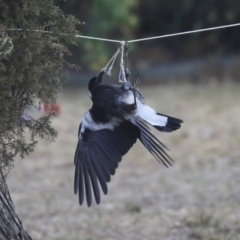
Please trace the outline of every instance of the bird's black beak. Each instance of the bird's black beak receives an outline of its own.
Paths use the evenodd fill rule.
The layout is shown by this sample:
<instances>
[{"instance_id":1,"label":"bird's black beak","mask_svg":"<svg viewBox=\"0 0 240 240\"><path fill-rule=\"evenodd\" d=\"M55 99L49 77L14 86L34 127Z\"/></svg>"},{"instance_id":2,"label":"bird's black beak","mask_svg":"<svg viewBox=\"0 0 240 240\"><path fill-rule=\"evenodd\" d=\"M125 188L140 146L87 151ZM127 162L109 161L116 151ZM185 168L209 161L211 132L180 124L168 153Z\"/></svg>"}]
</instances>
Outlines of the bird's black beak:
<instances>
[{"instance_id":1,"label":"bird's black beak","mask_svg":"<svg viewBox=\"0 0 240 240\"><path fill-rule=\"evenodd\" d=\"M90 91L96 86L102 83L102 79L104 72L104 70L103 70L100 72L94 77L89 81L88 87L89 91Z\"/></svg>"},{"instance_id":2,"label":"bird's black beak","mask_svg":"<svg viewBox=\"0 0 240 240\"><path fill-rule=\"evenodd\" d=\"M105 71L101 71L101 73L100 71L96 77L96 83L102 83L102 79L104 72Z\"/></svg>"}]
</instances>

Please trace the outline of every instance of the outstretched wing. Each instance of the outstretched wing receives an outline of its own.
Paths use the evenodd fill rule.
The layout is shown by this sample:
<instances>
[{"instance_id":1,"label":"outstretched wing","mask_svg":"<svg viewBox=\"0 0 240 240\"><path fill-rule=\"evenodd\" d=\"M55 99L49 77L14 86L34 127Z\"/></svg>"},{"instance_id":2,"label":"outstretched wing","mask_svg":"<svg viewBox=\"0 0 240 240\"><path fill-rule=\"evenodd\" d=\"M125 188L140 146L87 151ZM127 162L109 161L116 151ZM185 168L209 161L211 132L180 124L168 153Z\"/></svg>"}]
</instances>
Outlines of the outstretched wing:
<instances>
[{"instance_id":1,"label":"outstretched wing","mask_svg":"<svg viewBox=\"0 0 240 240\"><path fill-rule=\"evenodd\" d=\"M166 146L161 142L152 134L150 129L142 119L138 117L135 118L130 120L138 127L139 127L140 132L140 136L139 138L142 143L147 149L158 161L158 162L162 162L166 167L173 165L170 163L173 162L173 161L170 156L166 153L164 149L166 149L168 150Z\"/></svg>"},{"instance_id":2,"label":"outstretched wing","mask_svg":"<svg viewBox=\"0 0 240 240\"><path fill-rule=\"evenodd\" d=\"M107 182L110 182L110 175L114 175L117 167L122 158L122 156L126 154L140 136L140 132L138 127L128 121L124 121L112 130L108 129L102 129L97 131L93 131L88 128L84 128L84 137L79 136L79 140L77 146L74 160L75 168L74 190L75 194L79 193L79 204L82 205L84 200L84 195L85 193L88 206L91 206L92 200L92 190L93 190L96 202L98 205L100 202L100 196L99 183L104 194L107 194L108 190L107 186ZM80 128L79 132L81 132Z\"/></svg>"}]
</instances>

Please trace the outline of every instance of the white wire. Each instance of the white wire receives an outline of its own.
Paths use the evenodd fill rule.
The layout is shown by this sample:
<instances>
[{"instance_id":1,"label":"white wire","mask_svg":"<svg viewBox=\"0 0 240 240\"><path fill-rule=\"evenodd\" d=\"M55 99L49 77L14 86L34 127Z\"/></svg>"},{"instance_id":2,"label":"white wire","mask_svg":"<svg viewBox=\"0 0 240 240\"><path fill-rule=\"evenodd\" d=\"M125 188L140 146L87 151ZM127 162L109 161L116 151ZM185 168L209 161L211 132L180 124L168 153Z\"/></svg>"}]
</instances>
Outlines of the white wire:
<instances>
[{"instance_id":1,"label":"white wire","mask_svg":"<svg viewBox=\"0 0 240 240\"><path fill-rule=\"evenodd\" d=\"M34 29L36 30L32 29L34 30L29 29L25 29L17 28L19 29L13 28L9 28L11 29L1 29L1 31L24 31L37 32L44 33L53 34L53 32L52 31L38 30ZM68 34L60 33L62 35L66 35Z\"/></svg>"},{"instance_id":2,"label":"white wire","mask_svg":"<svg viewBox=\"0 0 240 240\"><path fill-rule=\"evenodd\" d=\"M79 38L83 38L95 40L99 40L103 41L114 42L121 43L121 41L117 40L107 39L103 38L99 38L87 36L79 35L74 35Z\"/></svg>"},{"instance_id":3,"label":"white wire","mask_svg":"<svg viewBox=\"0 0 240 240\"><path fill-rule=\"evenodd\" d=\"M236 24L225 25L221 26L208 28L196 30L182 32L171 34L162 35L153 37L137 39L128 41L130 43L132 43L142 41L157 39L169 37L182 35L194 33L207 31L220 29L233 27L240 26L240 23L236 23ZM104 41L121 43L123 41L117 40L109 39L93 37L89 36L79 35L75 35L75 37L80 38L84 38L93 40L97 40ZM2 29L0 30L11 31L28 31L45 33L49 34L53 34L55 32L49 31L40 30L22 29L18 29L12 28L10 29ZM62 33L58 33L56 34L63 35L70 35L72 34Z\"/></svg>"},{"instance_id":4,"label":"white wire","mask_svg":"<svg viewBox=\"0 0 240 240\"><path fill-rule=\"evenodd\" d=\"M152 37L139 39L133 40L128 41L128 43L130 43L142 41L151 40L156 39L169 37L183 35L193 33L208 31L213 30L219 29L232 27L239 26L240 26L240 23L236 23L238 24L233 24L221 26L208 28L196 30L189 31L177 33L171 34L163 35Z\"/></svg>"},{"instance_id":5,"label":"white wire","mask_svg":"<svg viewBox=\"0 0 240 240\"><path fill-rule=\"evenodd\" d=\"M4 30L7 31L22 31L37 32L50 34L54 34L54 32L50 31L38 30L24 29L18 28L20 29L11 28L9 29L2 29L4 32ZM93 37L89 36L79 35L75 35L75 37L80 38L84 38L88 39L97 40L105 41L114 42L121 43L121 41L119 40L108 39L102 38ZM63 35L70 35L72 34L62 33L58 33L56 34Z\"/></svg>"}]
</instances>

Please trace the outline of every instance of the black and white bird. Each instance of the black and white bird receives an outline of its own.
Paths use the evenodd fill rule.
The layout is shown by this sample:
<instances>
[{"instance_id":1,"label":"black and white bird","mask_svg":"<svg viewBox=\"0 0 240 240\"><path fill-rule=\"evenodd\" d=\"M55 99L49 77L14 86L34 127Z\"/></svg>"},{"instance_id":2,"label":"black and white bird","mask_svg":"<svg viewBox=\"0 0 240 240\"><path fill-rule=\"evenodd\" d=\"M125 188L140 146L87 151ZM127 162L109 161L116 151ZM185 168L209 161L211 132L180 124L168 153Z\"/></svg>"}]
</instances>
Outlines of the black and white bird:
<instances>
[{"instance_id":1,"label":"black and white bird","mask_svg":"<svg viewBox=\"0 0 240 240\"><path fill-rule=\"evenodd\" d=\"M153 109L144 103L142 96L135 86L132 87L128 81L121 85L103 84L102 79L104 70L95 77L90 80L88 87L93 104L90 110L84 116L80 125L78 135L78 142L74 160L75 168L74 192L79 194L79 204L82 205L84 200L84 195L86 195L87 204L91 207L92 201L92 189L98 205L100 202L100 193L99 184L104 194L108 193L107 183L110 182L110 176L115 174L116 169L122 158L136 142L138 138L146 148L158 161L163 163L167 167L171 165L172 160L169 155L165 152L166 147L152 134L148 124L152 125L156 129L163 132L171 132L180 128L183 121L179 119L171 117L158 113Z\"/></svg>"}]
</instances>

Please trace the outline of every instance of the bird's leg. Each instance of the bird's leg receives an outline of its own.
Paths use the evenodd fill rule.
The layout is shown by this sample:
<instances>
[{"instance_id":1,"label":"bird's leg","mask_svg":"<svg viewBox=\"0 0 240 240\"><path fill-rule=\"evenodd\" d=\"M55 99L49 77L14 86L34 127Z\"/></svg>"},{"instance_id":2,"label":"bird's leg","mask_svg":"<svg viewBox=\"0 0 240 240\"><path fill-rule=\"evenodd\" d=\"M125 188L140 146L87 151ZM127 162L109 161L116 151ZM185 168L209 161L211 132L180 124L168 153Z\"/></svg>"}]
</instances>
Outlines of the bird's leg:
<instances>
[{"instance_id":1,"label":"bird's leg","mask_svg":"<svg viewBox=\"0 0 240 240\"><path fill-rule=\"evenodd\" d=\"M131 73L128 68L128 57L129 45L127 41L125 41L123 48L124 56L124 60L125 64L124 69L126 79L129 83L129 78Z\"/></svg>"},{"instance_id":2,"label":"bird's leg","mask_svg":"<svg viewBox=\"0 0 240 240\"><path fill-rule=\"evenodd\" d=\"M139 78L137 78L137 79L133 84L133 88L134 102L135 110L137 106L136 98L136 95L137 87L139 83Z\"/></svg>"},{"instance_id":3,"label":"bird's leg","mask_svg":"<svg viewBox=\"0 0 240 240\"><path fill-rule=\"evenodd\" d=\"M134 83L135 90L136 88L137 90L138 85L140 81L140 79L138 77L137 79Z\"/></svg>"}]
</instances>

